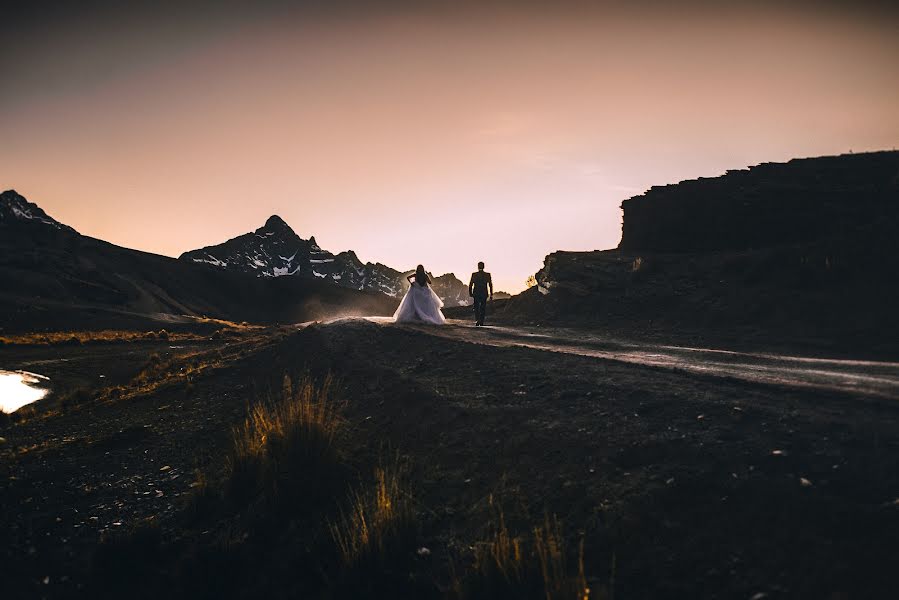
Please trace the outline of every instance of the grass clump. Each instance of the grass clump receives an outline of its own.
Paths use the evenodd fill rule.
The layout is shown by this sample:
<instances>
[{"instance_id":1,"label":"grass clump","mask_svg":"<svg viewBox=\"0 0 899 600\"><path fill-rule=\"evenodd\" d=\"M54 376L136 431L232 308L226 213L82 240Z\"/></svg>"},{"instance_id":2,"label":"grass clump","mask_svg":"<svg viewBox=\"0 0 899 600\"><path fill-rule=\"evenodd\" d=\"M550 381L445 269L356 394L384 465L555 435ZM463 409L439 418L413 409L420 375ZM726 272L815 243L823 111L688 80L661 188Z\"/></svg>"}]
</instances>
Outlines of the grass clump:
<instances>
[{"instance_id":1,"label":"grass clump","mask_svg":"<svg viewBox=\"0 0 899 600\"><path fill-rule=\"evenodd\" d=\"M341 510L338 518L328 524L337 554L337 565L331 576L335 577L330 586L331 594L337 598L376 597L393 598L432 598L438 596L431 564L426 555L419 553L420 525L411 502L411 495L406 492L397 468L386 468L382 466L375 470L373 485L352 492L345 508Z\"/></svg>"},{"instance_id":2,"label":"grass clump","mask_svg":"<svg viewBox=\"0 0 899 600\"><path fill-rule=\"evenodd\" d=\"M239 503L245 503L260 496L276 504L299 502L306 504L317 499L324 499L331 490L328 484L340 470L340 457L336 439L343 423L335 396L335 385L329 376L320 384L305 376L295 384L286 385L280 402L261 402L252 407L243 424L234 430L232 452L227 465L227 491L229 498Z\"/></svg>"},{"instance_id":3,"label":"grass clump","mask_svg":"<svg viewBox=\"0 0 899 600\"><path fill-rule=\"evenodd\" d=\"M560 600L587 600L591 594L585 578L583 558L583 541L581 542L575 571L570 563L565 551L566 546L561 524L557 518L546 516L542 524L534 527L528 536L514 536L507 527L503 511L498 508L498 515L487 540L474 545L474 563L463 576L454 578L453 589L456 598L463 600L477 598Z\"/></svg>"},{"instance_id":4,"label":"grass clump","mask_svg":"<svg viewBox=\"0 0 899 600\"><path fill-rule=\"evenodd\" d=\"M352 568L366 562L381 562L384 557L390 555L392 549L405 541L414 540L415 535L414 516L408 501L401 492L399 479L393 472L381 467L375 470L375 484L369 491L357 491L351 494L348 511L342 511L340 519L330 525L331 533L345 567ZM410 554L415 548L409 547Z\"/></svg>"}]
</instances>

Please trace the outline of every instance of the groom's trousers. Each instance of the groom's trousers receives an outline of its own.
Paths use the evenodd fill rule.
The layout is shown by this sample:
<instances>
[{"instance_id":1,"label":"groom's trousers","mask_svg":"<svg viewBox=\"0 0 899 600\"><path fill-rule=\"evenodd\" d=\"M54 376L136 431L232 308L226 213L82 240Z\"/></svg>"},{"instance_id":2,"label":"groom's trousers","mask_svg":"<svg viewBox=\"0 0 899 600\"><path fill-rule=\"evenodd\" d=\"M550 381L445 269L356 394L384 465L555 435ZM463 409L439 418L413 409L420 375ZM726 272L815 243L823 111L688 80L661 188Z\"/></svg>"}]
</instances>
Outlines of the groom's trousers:
<instances>
[{"instance_id":1,"label":"groom's trousers","mask_svg":"<svg viewBox=\"0 0 899 600\"><path fill-rule=\"evenodd\" d=\"M485 317L486 312L487 296L483 296L475 295L474 298L474 308L476 320L477 323L483 325Z\"/></svg>"}]
</instances>

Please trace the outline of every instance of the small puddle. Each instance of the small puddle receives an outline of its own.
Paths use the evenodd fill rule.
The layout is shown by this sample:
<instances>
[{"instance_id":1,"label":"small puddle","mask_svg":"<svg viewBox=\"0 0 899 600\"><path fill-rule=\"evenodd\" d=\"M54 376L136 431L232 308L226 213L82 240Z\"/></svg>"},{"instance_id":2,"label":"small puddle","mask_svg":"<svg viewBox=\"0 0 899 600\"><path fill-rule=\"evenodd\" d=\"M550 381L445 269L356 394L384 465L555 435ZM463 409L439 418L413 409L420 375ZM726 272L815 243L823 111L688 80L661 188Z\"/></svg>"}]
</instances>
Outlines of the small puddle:
<instances>
[{"instance_id":1,"label":"small puddle","mask_svg":"<svg viewBox=\"0 0 899 600\"><path fill-rule=\"evenodd\" d=\"M26 405L34 402L44 397L49 393L49 389L43 387L49 379L45 376L25 371L10 371L0 370L0 412L11 413Z\"/></svg>"}]
</instances>

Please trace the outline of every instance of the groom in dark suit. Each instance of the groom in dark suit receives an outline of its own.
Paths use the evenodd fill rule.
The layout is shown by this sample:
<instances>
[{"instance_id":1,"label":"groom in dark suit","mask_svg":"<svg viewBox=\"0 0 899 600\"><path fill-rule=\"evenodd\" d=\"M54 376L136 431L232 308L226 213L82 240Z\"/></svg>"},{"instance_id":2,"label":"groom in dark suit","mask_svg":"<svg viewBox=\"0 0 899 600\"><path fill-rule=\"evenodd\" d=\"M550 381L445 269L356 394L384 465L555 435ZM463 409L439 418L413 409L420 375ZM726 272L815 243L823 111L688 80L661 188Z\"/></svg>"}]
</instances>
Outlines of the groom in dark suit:
<instances>
[{"instance_id":1,"label":"groom in dark suit","mask_svg":"<svg viewBox=\"0 0 899 600\"><path fill-rule=\"evenodd\" d=\"M482 326L484 322L488 297L492 300L493 292L493 288L492 279L490 273L484 271L485 266L483 262L478 262L478 271L472 274L469 285L469 294L474 300L474 308L476 319L476 326Z\"/></svg>"}]
</instances>

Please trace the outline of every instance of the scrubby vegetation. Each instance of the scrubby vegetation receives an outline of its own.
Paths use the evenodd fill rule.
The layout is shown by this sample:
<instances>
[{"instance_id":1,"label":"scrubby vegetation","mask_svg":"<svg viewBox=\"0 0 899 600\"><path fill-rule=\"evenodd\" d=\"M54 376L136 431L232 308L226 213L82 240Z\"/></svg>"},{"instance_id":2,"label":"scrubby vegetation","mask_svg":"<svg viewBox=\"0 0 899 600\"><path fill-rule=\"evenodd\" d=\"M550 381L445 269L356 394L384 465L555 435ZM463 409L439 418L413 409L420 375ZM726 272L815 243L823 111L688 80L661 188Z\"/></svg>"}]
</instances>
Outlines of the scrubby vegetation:
<instances>
[{"instance_id":1,"label":"scrubby vegetation","mask_svg":"<svg viewBox=\"0 0 899 600\"><path fill-rule=\"evenodd\" d=\"M529 535L513 535L507 526L505 516L501 507L495 507L496 516L490 525L490 535L488 539L475 545L473 564L468 572L456 577L453 583L453 592L460 600L477 598L554 600L573 599L586 600L591 595L585 578L583 556L583 541L579 546L576 575L573 575L566 552L566 544L560 521L555 517L545 516L542 524L533 528Z\"/></svg>"},{"instance_id":2,"label":"scrubby vegetation","mask_svg":"<svg viewBox=\"0 0 899 600\"><path fill-rule=\"evenodd\" d=\"M138 331L116 330L44 332L12 335L6 335L0 338L6 345L30 346L79 345L93 343L131 343L162 340L175 341L193 341L206 339L210 336L191 332L170 333L163 329L158 331Z\"/></svg>"},{"instance_id":3,"label":"scrubby vegetation","mask_svg":"<svg viewBox=\"0 0 899 600\"><path fill-rule=\"evenodd\" d=\"M129 343L168 341L175 342L218 340L244 335L262 329L262 327L249 324L207 319L194 319L190 325L190 330L180 331L169 331L164 329L145 331L107 329L92 331L56 331L0 335L0 346L77 346L85 344Z\"/></svg>"},{"instance_id":4,"label":"scrubby vegetation","mask_svg":"<svg viewBox=\"0 0 899 600\"><path fill-rule=\"evenodd\" d=\"M91 592L112 597L139 586L151 595L164 593L176 597L235 597L414 598L509 598L584 599L588 594L581 563L571 576L558 520L548 519L527 537L512 537L500 511L498 525L487 542L475 546L472 555L455 557L457 577L447 559L434 560L425 511L418 511L399 456L374 458L368 469L349 460L354 437L341 414L340 386L329 376L316 380L308 375L295 379L285 376L279 394L267 394L248 407L246 418L234 430L224 470L216 475L198 469L192 489L182 507L180 522L183 529L169 540L154 521L104 539L95 556Z\"/></svg>"},{"instance_id":5,"label":"scrubby vegetation","mask_svg":"<svg viewBox=\"0 0 899 600\"><path fill-rule=\"evenodd\" d=\"M123 385L109 386L99 391L96 397L99 401L118 401L148 394L162 388L181 388L184 394L190 394L195 391L194 382L197 377L206 372L222 367L228 360L241 355L246 351L242 341L238 341L221 347L200 351L188 352L164 358L155 352L149 355L146 362L134 377Z\"/></svg>"},{"instance_id":6,"label":"scrubby vegetation","mask_svg":"<svg viewBox=\"0 0 899 600\"><path fill-rule=\"evenodd\" d=\"M399 477L383 468L378 468L375 473L375 484L371 490L354 492L351 496L348 512L342 513L339 520L330 525L331 532L345 566L351 568L366 562L379 562L395 540L404 538L404 530L409 531L414 529L413 522L414 516L410 506L401 493Z\"/></svg>"},{"instance_id":7,"label":"scrubby vegetation","mask_svg":"<svg viewBox=\"0 0 899 600\"><path fill-rule=\"evenodd\" d=\"M336 441L342 422L340 418L332 380L328 378L319 384L304 376L295 387L290 378L285 376L283 395L279 402L265 401L252 406L244 423L235 429L232 451L228 461L225 490L229 498L240 504L260 498L272 506L291 504L310 505L334 490L331 486L341 469L339 449Z\"/></svg>"},{"instance_id":8,"label":"scrubby vegetation","mask_svg":"<svg viewBox=\"0 0 899 600\"><path fill-rule=\"evenodd\" d=\"M224 598L574 598L639 597L891 597L899 519L895 501L899 414L892 403L860 395L784 389L521 348L493 348L370 323L342 322L256 336L177 351L160 346L13 350L24 361L71 359L34 368L52 378L53 396L10 414L0 436L2 554L7 597ZM44 410L63 394L81 388L98 393L47 419ZM299 366L308 376L283 378ZM340 383L325 384L329 373L339 374ZM763 536L758 523L771 523Z\"/></svg>"}]
</instances>

